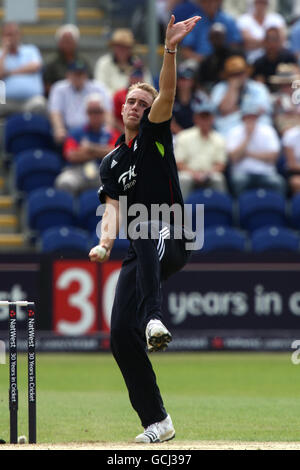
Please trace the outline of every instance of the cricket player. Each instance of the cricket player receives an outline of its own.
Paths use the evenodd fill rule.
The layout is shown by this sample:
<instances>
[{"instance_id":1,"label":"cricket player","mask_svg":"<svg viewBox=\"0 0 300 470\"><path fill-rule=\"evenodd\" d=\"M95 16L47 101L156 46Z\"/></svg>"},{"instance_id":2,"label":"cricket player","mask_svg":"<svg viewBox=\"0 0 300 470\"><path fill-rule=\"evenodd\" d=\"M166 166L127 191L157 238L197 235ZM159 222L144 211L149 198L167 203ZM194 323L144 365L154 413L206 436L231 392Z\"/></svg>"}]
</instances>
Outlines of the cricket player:
<instances>
[{"instance_id":1,"label":"cricket player","mask_svg":"<svg viewBox=\"0 0 300 470\"><path fill-rule=\"evenodd\" d=\"M201 18L196 16L176 24L173 14L166 30L164 57L159 79L159 93L151 86L145 83L136 84L130 87L122 111L125 133L118 141L114 150L105 157L100 166L101 186L99 192L100 201L105 203L105 210L102 220L100 244L91 250L89 256L91 261L103 262L108 260L118 231L120 214L120 198L126 196L127 206L126 227L130 241L130 247L122 266L117 285L111 319L111 350L122 373L128 390L131 403L139 417L145 431L134 438L137 443L148 443L168 441L176 435L171 418L166 411L147 352L164 350L171 340L171 334L162 322L162 312L161 283L184 266L190 254L186 247L186 232L183 224L176 224L171 216L167 222L164 217L152 217L151 212L154 206L164 204L170 207L174 205L182 209L184 205L178 179L176 164L174 157L170 124L176 86L176 56L177 46L194 27ZM131 209L137 205L146 211L147 216L136 224Z\"/></svg>"}]
</instances>

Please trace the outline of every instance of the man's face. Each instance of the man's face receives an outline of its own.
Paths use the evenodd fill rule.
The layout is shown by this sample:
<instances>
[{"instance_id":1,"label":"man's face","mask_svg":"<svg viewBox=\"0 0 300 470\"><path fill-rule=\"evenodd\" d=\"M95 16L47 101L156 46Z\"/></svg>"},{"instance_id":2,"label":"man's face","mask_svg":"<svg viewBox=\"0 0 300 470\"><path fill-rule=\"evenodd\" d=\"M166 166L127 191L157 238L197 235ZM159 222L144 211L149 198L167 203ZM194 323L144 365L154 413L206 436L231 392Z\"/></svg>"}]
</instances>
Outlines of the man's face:
<instances>
[{"instance_id":1,"label":"man's face","mask_svg":"<svg viewBox=\"0 0 300 470\"><path fill-rule=\"evenodd\" d=\"M214 17L218 11L220 7L220 0L201 0L199 3L201 7L204 11L209 17Z\"/></svg>"},{"instance_id":2,"label":"man's face","mask_svg":"<svg viewBox=\"0 0 300 470\"><path fill-rule=\"evenodd\" d=\"M267 1L269 0L255 0L254 5L256 11L262 13L263 15L266 11L268 7L269 2Z\"/></svg>"},{"instance_id":3,"label":"man's face","mask_svg":"<svg viewBox=\"0 0 300 470\"><path fill-rule=\"evenodd\" d=\"M127 62L130 58L132 54L132 47L126 46L128 45L118 44L114 44L112 47L114 57L116 58L117 62Z\"/></svg>"},{"instance_id":4,"label":"man's face","mask_svg":"<svg viewBox=\"0 0 300 470\"><path fill-rule=\"evenodd\" d=\"M70 32L67 32L63 34L60 39L58 45L59 50L63 53L68 53L73 52L76 50L77 44L73 36Z\"/></svg>"},{"instance_id":5,"label":"man's face","mask_svg":"<svg viewBox=\"0 0 300 470\"><path fill-rule=\"evenodd\" d=\"M207 112L203 112L201 113L196 113L194 116L194 124L204 133L208 133L212 130L214 119L213 115L211 113Z\"/></svg>"},{"instance_id":6,"label":"man's face","mask_svg":"<svg viewBox=\"0 0 300 470\"><path fill-rule=\"evenodd\" d=\"M266 52L273 53L277 53L281 50L282 44L281 36L280 35L279 31L271 30L273 31L269 31L266 37L265 42L265 48Z\"/></svg>"},{"instance_id":7,"label":"man's face","mask_svg":"<svg viewBox=\"0 0 300 470\"><path fill-rule=\"evenodd\" d=\"M122 108L122 112L123 120L125 128L132 130L138 130L140 122L142 118L144 111L151 106L153 102L153 98L151 94L145 90L139 89L133 89L128 95L125 103Z\"/></svg>"},{"instance_id":8,"label":"man's face","mask_svg":"<svg viewBox=\"0 0 300 470\"><path fill-rule=\"evenodd\" d=\"M227 79L229 81L235 81L241 88L245 84L248 78L248 76L246 72L237 72L229 75Z\"/></svg>"},{"instance_id":9,"label":"man's face","mask_svg":"<svg viewBox=\"0 0 300 470\"><path fill-rule=\"evenodd\" d=\"M226 37L225 31L224 33L215 31L212 31L210 34L210 40L214 48L216 49L220 48L225 45Z\"/></svg>"},{"instance_id":10,"label":"man's face","mask_svg":"<svg viewBox=\"0 0 300 470\"><path fill-rule=\"evenodd\" d=\"M69 71L68 76L68 78L75 89L79 90L83 88L88 78L87 73L84 71Z\"/></svg>"},{"instance_id":11,"label":"man's face","mask_svg":"<svg viewBox=\"0 0 300 470\"><path fill-rule=\"evenodd\" d=\"M96 128L97 129L103 126L104 125L105 117L105 111L100 102L98 101L92 101L88 104L86 113L87 112L89 124L92 128Z\"/></svg>"},{"instance_id":12,"label":"man's face","mask_svg":"<svg viewBox=\"0 0 300 470\"><path fill-rule=\"evenodd\" d=\"M16 49L20 41L20 31L17 25L12 23L13 24L6 24L3 29L2 36L2 41L7 43L10 49Z\"/></svg>"}]
</instances>

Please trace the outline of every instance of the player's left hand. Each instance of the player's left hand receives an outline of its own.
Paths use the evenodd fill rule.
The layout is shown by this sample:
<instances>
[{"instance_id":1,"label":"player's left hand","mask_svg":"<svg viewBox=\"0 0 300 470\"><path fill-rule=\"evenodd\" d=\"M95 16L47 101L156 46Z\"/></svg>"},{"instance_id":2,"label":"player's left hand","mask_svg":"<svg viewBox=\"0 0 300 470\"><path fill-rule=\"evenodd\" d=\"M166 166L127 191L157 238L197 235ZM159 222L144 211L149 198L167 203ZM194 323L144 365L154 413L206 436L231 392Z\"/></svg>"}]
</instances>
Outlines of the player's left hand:
<instances>
[{"instance_id":1,"label":"player's left hand","mask_svg":"<svg viewBox=\"0 0 300 470\"><path fill-rule=\"evenodd\" d=\"M175 22L175 17L176 16L172 15L166 31L166 40L165 42L167 47L173 50L177 45L177 44L181 42L186 35L190 33L201 18L200 16L195 16L186 20L176 23Z\"/></svg>"}]
</instances>

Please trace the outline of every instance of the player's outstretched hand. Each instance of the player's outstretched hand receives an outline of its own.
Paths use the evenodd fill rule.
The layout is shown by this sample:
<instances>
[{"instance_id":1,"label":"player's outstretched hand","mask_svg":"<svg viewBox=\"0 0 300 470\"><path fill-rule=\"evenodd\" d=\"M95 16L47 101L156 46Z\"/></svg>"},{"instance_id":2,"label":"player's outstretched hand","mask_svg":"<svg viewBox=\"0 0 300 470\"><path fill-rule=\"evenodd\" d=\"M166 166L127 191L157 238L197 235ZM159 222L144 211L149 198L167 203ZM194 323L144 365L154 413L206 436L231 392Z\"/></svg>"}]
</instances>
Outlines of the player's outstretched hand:
<instances>
[{"instance_id":1,"label":"player's outstretched hand","mask_svg":"<svg viewBox=\"0 0 300 470\"><path fill-rule=\"evenodd\" d=\"M166 31L166 43L167 47L171 48L175 48L177 44L181 42L184 38L188 34L193 30L197 23L201 20L201 16L195 16L181 22L175 23L175 17L176 16L172 15Z\"/></svg>"},{"instance_id":2,"label":"player's outstretched hand","mask_svg":"<svg viewBox=\"0 0 300 470\"><path fill-rule=\"evenodd\" d=\"M97 245L90 250L89 255L90 261L95 262L104 262L108 260L110 255L110 250L100 245Z\"/></svg>"}]
</instances>

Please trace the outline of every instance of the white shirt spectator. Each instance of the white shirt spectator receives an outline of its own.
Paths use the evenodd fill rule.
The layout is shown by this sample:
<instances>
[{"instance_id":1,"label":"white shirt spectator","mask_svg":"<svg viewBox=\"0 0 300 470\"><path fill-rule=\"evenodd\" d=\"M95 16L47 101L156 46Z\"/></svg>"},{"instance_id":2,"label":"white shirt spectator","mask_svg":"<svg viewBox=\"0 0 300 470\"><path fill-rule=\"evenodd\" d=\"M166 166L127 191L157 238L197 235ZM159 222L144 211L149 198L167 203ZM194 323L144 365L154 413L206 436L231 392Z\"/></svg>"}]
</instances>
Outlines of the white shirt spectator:
<instances>
[{"instance_id":1,"label":"white shirt spectator","mask_svg":"<svg viewBox=\"0 0 300 470\"><path fill-rule=\"evenodd\" d=\"M254 39L262 41L268 28L273 27L280 29L284 28L286 25L285 21L282 15L274 12L268 12L262 24L258 23L255 18L251 13L247 13L238 18L237 23L239 28L241 32L248 31ZM248 62L252 63L265 52L262 48L258 48L248 52L247 57Z\"/></svg>"},{"instance_id":2,"label":"white shirt spectator","mask_svg":"<svg viewBox=\"0 0 300 470\"><path fill-rule=\"evenodd\" d=\"M262 152L271 153L275 153L280 151L280 141L273 126L257 122L256 126L250 140L246 150L252 153L264 153ZM270 175L276 173L276 166L272 163L268 163L255 158L247 156L232 165L232 174L236 176L248 174L259 174ZM245 141L246 137L245 127L242 123L231 130L227 137L227 151L231 152L235 150Z\"/></svg>"},{"instance_id":3,"label":"white shirt spectator","mask_svg":"<svg viewBox=\"0 0 300 470\"><path fill-rule=\"evenodd\" d=\"M297 126L290 129L285 132L282 139L282 143L284 147L287 147L292 149L294 153L294 155L297 161L297 163L300 163L300 126Z\"/></svg>"},{"instance_id":4,"label":"white shirt spectator","mask_svg":"<svg viewBox=\"0 0 300 470\"><path fill-rule=\"evenodd\" d=\"M253 104L257 104L261 109L263 113L258 120L270 126L272 122L271 118L272 106L271 96L267 88L264 84L251 79L248 79L245 84L241 98L240 107L243 107L246 102L250 102ZM216 115L215 124L217 131L227 138L228 132L230 132L233 128L241 123L241 112L238 110L224 116L218 113L218 109L228 90L228 81L224 81L216 84L213 88L211 94L211 101L217 114Z\"/></svg>"},{"instance_id":5,"label":"white shirt spectator","mask_svg":"<svg viewBox=\"0 0 300 470\"><path fill-rule=\"evenodd\" d=\"M96 63L95 70L95 79L99 84L103 83L113 96L118 90L127 88L129 83L129 77L132 70L132 66L128 64L128 67L121 69L115 61L112 55L108 53L99 58ZM150 84L154 84L152 78L150 71L146 68L144 71L144 81Z\"/></svg>"},{"instance_id":6,"label":"white shirt spectator","mask_svg":"<svg viewBox=\"0 0 300 470\"><path fill-rule=\"evenodd\" d=\"M217 131L211 131L207 138L203 138L200 130L196 127L191 127L193 128L185 129L177 134L174 146L176 162L184 163L188 165L189 169L197 171L210 171L214 163L225 163L226 159L225 142L222 136Z\"/></svg>"},{"instance_id":7,"label":"white shirt spectator","mask_svg":"<svg viewBox=\"0 0 300 470\"><path fill-rule=\"evenodd\" d=\"M86 103L85 101L88 95L95 93L99 94L102 98L103 106L107 112L112 112L112 101L108 92L104 86L93 80L87 80L85 84L81 90L76 90L72 85L68 79L56 82L52 87L50 91L48 105L49 112L59 112L62 116L65 124L68 129L84 126L87 122L86 107Z\"/></svg>"},{"instance_id":8,"label":"white shirt spectator","mask_svg":"<svg viewBox=\"0 0 300 470\"><path fill-rule=\"evenodd\" d=\"M5 77L6 93L6 98L13 100L26 100L36 96L43 95L44 90L41 72L39 72L28 74L18 74ZM42 68L42 58L39 50L35 45L25 44L18 45L17 54L7 54L4 61L5 70L9 72L13 71L30 63L38 63ZM2 50L0 50L0 55L2 55Z\"/></svg>"}]
</instances>

